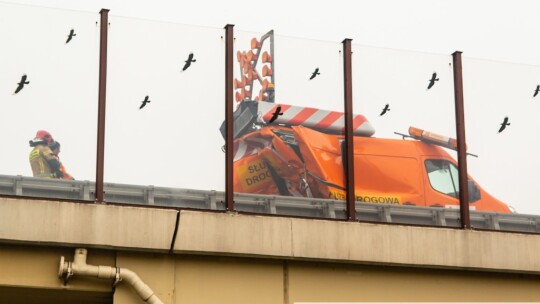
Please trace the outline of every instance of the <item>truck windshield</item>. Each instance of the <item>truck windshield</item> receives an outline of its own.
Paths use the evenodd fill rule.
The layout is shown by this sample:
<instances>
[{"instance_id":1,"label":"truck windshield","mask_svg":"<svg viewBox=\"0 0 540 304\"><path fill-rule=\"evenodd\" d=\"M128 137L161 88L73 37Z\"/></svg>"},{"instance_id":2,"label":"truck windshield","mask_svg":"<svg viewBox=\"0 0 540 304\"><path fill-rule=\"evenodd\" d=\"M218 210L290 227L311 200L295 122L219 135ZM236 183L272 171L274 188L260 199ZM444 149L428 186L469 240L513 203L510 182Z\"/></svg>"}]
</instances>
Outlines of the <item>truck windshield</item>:
<instances>
[{"instance_id":1,"label":"truck windshield","mask_svg":"<svg viewBox=\"0 0 540 304\"><path fill-rule=\"evenodd\" d=\"M432 188L439 192L443 193L452 197L458 198L459 196L458 171L457 167L449 161L443 160L426 160L425 163L426 168L430 184L431 184Z\"/></svg>"}]
</instances>

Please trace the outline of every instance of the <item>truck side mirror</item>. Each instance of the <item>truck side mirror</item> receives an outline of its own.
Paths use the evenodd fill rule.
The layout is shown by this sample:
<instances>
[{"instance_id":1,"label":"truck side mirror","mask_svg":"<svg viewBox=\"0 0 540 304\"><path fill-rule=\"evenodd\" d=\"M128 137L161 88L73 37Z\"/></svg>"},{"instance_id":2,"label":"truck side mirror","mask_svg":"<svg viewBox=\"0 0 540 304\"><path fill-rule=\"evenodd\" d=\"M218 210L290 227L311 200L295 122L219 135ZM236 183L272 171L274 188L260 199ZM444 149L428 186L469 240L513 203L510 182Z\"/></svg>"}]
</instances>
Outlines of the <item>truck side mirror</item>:
<instances>
[{"instance_id":1,"label":"truck side mirror","mask_svg":"<svg viewBox=\"0 0 540 304\"><path fill-rule=\"evenodd\" d=\"M479 189L475 183L471 180L469 178L468 183L468 189L469 203L473 203L481 199L481 194Z\"/></svg>"}]
</instances>

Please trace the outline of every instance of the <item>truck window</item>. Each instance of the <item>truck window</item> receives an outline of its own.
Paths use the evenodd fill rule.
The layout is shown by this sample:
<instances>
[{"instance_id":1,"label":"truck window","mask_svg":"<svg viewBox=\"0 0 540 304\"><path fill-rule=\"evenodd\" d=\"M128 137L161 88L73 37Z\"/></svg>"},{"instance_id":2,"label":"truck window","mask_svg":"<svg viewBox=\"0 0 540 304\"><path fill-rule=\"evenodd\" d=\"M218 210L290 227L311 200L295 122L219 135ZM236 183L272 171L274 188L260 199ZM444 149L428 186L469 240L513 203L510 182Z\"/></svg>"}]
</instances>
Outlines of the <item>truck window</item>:
<instances>
[{"instance_id":1,"label":"truck window","mask_svg":"<svg viewBox=\"0 0 540 304\"><path fill-rule=\"evenodd\" d=\"M426 160L425 164L430 184L433 189L444 194L457 198L459 197L459 187L458 170L456 166L452 163L448 161L444 160Z\"/></svg>"}]
</instances>

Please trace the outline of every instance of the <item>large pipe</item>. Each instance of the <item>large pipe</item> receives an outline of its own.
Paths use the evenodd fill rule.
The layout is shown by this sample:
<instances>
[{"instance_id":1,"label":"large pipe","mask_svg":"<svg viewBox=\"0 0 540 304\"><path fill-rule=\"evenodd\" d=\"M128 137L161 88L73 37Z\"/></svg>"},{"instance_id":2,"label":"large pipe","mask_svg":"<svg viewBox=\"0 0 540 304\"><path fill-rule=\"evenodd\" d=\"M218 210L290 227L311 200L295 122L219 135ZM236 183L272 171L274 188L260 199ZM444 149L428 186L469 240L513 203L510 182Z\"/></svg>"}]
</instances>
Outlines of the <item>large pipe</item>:
<instances>
[{"instance_id":1,"label":"large pipe","mask_svg":"<svg viewBox=\"0 0 540 304\"><path fill-rule=\"evenodd\" d=\"M60 278L64 276L66 281L73 275L77 275L95 277L105 279L115 279L115 284L124 280L131 284L141 299L150 304L164 304L155 294L150 287L141 280L136 273L126 268L113 267L109 266L100 266L88 265L86 262L87 250L82 248L76 248L73 262L65 261L65 257L61 256L58 274Z\"/></svg>"}]
</instances>

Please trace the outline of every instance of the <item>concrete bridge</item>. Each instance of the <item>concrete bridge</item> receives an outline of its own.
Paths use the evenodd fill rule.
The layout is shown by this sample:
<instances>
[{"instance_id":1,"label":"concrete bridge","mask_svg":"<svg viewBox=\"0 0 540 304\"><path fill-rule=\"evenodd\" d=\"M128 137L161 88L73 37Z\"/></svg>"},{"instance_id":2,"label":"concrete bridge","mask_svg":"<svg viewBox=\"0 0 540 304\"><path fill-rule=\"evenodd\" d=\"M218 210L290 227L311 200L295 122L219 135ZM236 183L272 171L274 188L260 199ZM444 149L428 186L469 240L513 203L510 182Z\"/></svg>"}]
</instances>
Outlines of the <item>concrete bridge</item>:
<instances>
[{"instance_id":1,"label":"concrete bridge","mask_svg":"<svg viewBox=\"0 0 540 304\"><path fill-rule=\"evenodd\" d=\"M384 301L389 302L447 301L456 302L477 301L504 302L517 301L540 302L540 235L494 231L481 231L388 224L376 224L217 212L169 209L157 207L130 206L2 197L0 203L0 303L144 303L150 289L153 299L165 303L271 303ZM77 247L86 249L86 265L99 266L99 272L84 274L75 254ZM127 277L128 271L136 275L140 282ZM69 266L72 275L66 278Z\"/></svg>"}]
</instances>

